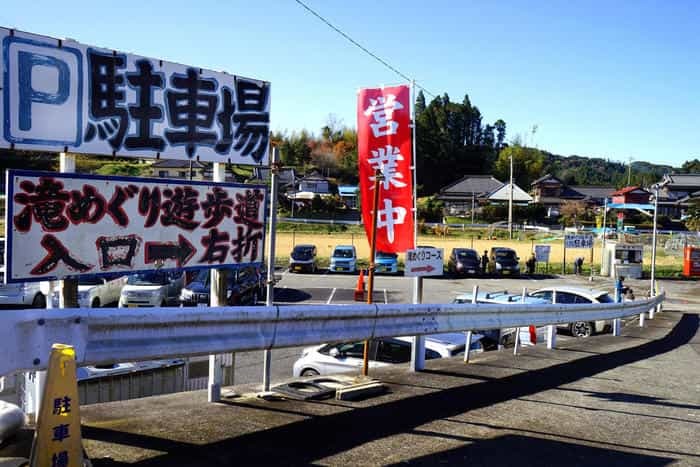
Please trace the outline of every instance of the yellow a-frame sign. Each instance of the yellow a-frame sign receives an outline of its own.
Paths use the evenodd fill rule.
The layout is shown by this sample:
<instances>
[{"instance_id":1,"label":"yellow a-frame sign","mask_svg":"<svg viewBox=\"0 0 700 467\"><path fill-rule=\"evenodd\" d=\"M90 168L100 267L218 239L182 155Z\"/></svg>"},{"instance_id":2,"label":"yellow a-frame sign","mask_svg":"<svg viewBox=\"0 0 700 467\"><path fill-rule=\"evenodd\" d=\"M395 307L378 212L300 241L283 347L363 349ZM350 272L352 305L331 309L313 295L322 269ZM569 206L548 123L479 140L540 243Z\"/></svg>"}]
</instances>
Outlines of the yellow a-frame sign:
<instances>
[{"instance_id":1,"label":"yellow a-frame sign","mask_svg":"<svg viewBox=\"0 0 700 467\"><path fill-rule=\"evenodd\" d=\"M31 467L83 467L83 458L81 436L80 413L76 374L75 350L71 346L60 344L53 344L50 356L45 386L38 417L34 441L31 454L30 463Z\"/></svg>"}]
</instances>

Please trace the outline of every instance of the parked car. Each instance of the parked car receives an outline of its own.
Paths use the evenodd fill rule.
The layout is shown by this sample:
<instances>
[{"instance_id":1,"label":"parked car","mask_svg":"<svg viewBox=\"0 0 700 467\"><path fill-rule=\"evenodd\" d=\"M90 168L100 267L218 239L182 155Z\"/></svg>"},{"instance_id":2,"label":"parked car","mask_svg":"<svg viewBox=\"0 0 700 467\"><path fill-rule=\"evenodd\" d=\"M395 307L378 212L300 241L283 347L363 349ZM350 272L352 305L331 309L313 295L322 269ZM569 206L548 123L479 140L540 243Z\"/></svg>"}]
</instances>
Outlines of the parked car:
<instances>
[{"instance_id":1,"label":"parked car","mask_svg":"<svg viewBox=\"0 0 700 467\"><path fill-rule=\"evenodd\" d=\"M389 253L378 251L375 255L375 272L380 273L382 272L394 274L398 273L398 255L395 253Z\"/></svg>"},{"instance_id":2,"label":"parked car","mask_svg":"<svg viewBox=\"0 0 700 467\"><path fill-rule=\"evenodd\" d=\"M448 261L448 274L455 275L465 275L470 274L475 275L479 274L481 269L480 260L480 256L476 250L465 248L453 248Z\"/></svg>"},{"instance_id":3,"label":"parked car","mask_svg":"<svg viewBox=\"0 0 700 467\"><path fill-rule=\"evenodd\" d=\"M488 271L493 274L502 275L519 275L520 273L519 258L514 250L510 248L500 247L491 248L489 256Z\"/></svg>"},{"instance_id":4,"label":"parked car","mask_svg":"<svg viewBox=\"0 0 700 467\"><path fill-rule=\"evenodd\" d=\"M302 356L293 364L293 375L297 377L303 376L326 375L360 370L363 361L364 341L357 342L326 344L305 348L302 352ZM381 338L370 341L369 356L369 368L375 368L400 363L405 363L410 361L412 337L396 337L394 338ZM431 335L425 337L426 359L445 358L452 357L464 352L466 340L465 335L461 333L447 333L443 334ZM480 336L476 335L472 339L472 352L481 350Z\"/></svg>"},{"instance_id":5,"label":"parked car","mask_svg":"<svg viewBox=\"0 0 700 467\"><path fill-rule=\"evenodd\" d=\"M127 280L127 276L121 275L116 275L107 277L87 276L81 276L78 280L78 304L80 308L95 308L119 302L121 291ZM57 308L59 305L59 293L55 289L52 294L52 305Z\"/></svg>"},{"instance_id":6,"label":"parked car","mask_svg":"<svg viewBox=\"0 0 700 467\"><path fill-rule=\"evenodd\" d=\"M120 295L118 307L147 307L166 306L170 304L177 303L178 298L184 285L184 273L181 271L172 271L170 272L158 271L147 272L139 273L128 276L126 283L123 287Z\"/></svg>"},{"instance_id":7,"label":"parked car","mask_svg":"<svg viewBox=\"0 0 700 467\"><path fill-rule=\"evenodd\" d=\"M530 296L523 297L522 294L513 294L506 291L490 292L480 291L477 295L476 302L480 304L513 304L520 303L545 305L552 302L541 298ZM479 330L473 331L483 336L481 341L484 350L491 350L497 348L497 344L504 345L509 345L514 343L516 328L503 328L501 329ZM470 292L459 294L453 301L453 303L472 303L474 295ZM530 344L530 337L528 327L521 327L520 336L520 341L525 345ZM536 328L537 342L544 342L546 338L545 335L546 331L545 327Z\"/></svg>"},{"instance_id":8,"label":"parked car","mask_svg":"<svg viewBox=\"0 0 700 467\"><path fill-rule=\"evenodd\" d=\"M252 265L239 268L233 268L227 269L227 305L254 305L264 299L265 289L265 275L263 267ZM210 276L210 270L200 270L193 280L180 292L179 301L182 306L210 306Z\"/></svg>"},{"instance_id":9,"label":"parked car","mask_svg":"<svg viewBox=\"0 0 700 467\"><path fill-rule=\"evenodd\" d=\"M40 282L16 283L4 284L5 268L3 265L0 269L0 307L5 308L21 308L25 307L42 308L46 308L46 298L40 288Z\"/></svg>"},{"instance_id":10,"label":"parked car","mask_svg":"<svg viewBox=\"0 0 700 467\"><path fill-rule=\"evenodd\" d=\"M289 270L292 272L301 272L306 271L312 273L316 272L317 268L317 250L315 245L305 244L300 245L296 245L293 249L290 255Z\"/></svg>"},{"instance_id":11,"label":"parked car","mask_svg":"<svg viewBox=\"0 0 700 467\"><path fill-rule=\"evenodd\" d=\"M550 303L565 304L608 303L613 303L614 299L608 292L601 290L589 289L581 287L559 286L552 286L539 289L531 293L530 296L546 300ZM568 324L558 325L558 328L569 330L574 337L586 337L590 336L594 333L609 332L612 328L612 321L606 320L600 320L591 322L583 321L579 321Z\"/></svg>"},{"instance_id":12,"label":"parked car","mask_svg":"<svg viewBox=\"0 0 700 467\"><path fill-rule=\"evenodd\" d=\"M357 268L357 258L355 246L339 245L334 248L330 261L329 272L356 272Z\"/></svg>"}]
</instances>

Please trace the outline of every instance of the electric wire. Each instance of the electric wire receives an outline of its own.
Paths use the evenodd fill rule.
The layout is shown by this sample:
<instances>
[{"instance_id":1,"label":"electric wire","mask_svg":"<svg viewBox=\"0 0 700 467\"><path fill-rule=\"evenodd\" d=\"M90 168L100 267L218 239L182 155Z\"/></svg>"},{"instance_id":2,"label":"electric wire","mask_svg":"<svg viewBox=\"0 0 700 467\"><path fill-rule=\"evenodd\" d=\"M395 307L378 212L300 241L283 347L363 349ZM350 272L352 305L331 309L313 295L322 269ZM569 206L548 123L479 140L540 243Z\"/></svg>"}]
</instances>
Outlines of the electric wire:
<instances>
[{"instance_id":1,"label":"electric wire","mask_svg":"<svg viewBox=\"0 0 700 467\"><path fill-rule=\"evenodd\" d=\"M377 61L396 74L406 80L410 82L413 80L382 58L375 54L355 40L307 5L302 0L295 0L299 5L339 34L351 43L373 58ZM416 83L415 86L427 94L432 97L437 97L436 95L430 92L422 86Z\"/></svg>"}]
</instances>

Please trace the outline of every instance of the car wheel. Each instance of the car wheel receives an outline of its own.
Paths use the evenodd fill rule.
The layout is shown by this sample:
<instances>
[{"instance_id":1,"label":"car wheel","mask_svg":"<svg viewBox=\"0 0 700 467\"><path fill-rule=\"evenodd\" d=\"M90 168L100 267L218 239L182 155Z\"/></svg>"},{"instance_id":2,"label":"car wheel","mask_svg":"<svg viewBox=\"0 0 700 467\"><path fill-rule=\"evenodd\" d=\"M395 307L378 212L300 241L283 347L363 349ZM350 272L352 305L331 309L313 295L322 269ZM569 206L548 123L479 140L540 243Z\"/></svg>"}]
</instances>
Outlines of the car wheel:
<instances>
[{"instance_id":1,"label":"car wheel","mask_svg":"<svg viewBox=\"0 0 700 467\"><path fill-rule=\"evenodd\" d=\"M40 293L38 293L34 298L32 303L32 307L35 308L46 308L46 299L44 295Z\"/></svg>"},{"instance_id":2,"label":"car wheel","mask_svg":"<svg viewBox=\"0 0 700 467\"><path fill-rule=\"evenodd\" d=\"M584 322L580 321L572 324L571 327L571 332L574 337L588 337L592 335L592 330L593 328L589 322Z\"/></svg>"},{"instance_id":3,"label":"car wheel","mask_svg":"<svg viewBox=\"0 0 700 467\"><path fill-rule=\"evenodd\" d=\"M302 371L301 374L302 377L306 377L319 376L319 372L314 369L306 369Z\"/></svg>"},{"instance_id":4,"label":"car wheel","mask_svg":"<svg viewBox=\"0 0 700 467\"><path fill-rule=\"evenodd\" d=\"M99 308L101 304L100 301L100 299L96 297L97 298L94 298L91 304L91 307L94 308Z\"/></svg>"}]
</instances>

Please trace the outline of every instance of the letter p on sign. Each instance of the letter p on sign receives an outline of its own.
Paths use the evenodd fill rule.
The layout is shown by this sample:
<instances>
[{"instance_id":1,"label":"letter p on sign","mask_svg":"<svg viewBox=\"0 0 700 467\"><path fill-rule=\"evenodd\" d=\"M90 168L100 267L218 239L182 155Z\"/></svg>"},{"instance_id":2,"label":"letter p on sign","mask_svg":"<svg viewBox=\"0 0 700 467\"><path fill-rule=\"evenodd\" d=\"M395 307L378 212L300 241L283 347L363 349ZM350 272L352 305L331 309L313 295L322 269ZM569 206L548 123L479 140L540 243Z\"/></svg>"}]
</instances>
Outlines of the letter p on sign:
<instances>
[{"instance_id":1,"label":"letter p on sign","mask_svg":"<svg viewBox=\"0 0 700 467\"><path fill-rule=\"evenodd\" d=\"M82 138L82 95L83 91L82 62L82 54L80 50L69 47L60 47L53 41L41 42L18 35L4 37L2 41L2 57L4 72L3 91L3 136L7 142L17 144L79 146Z\"/></svg>"}]
</instances>

